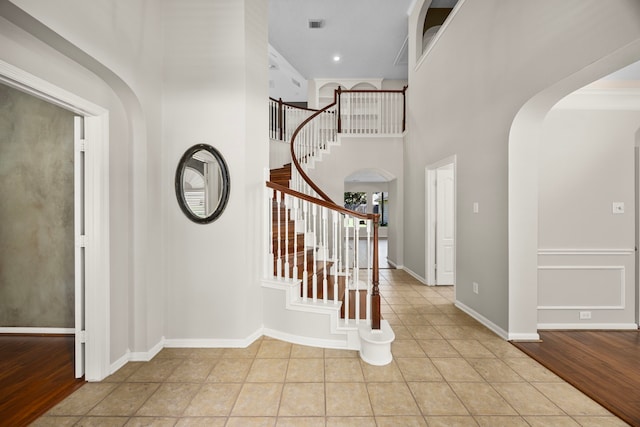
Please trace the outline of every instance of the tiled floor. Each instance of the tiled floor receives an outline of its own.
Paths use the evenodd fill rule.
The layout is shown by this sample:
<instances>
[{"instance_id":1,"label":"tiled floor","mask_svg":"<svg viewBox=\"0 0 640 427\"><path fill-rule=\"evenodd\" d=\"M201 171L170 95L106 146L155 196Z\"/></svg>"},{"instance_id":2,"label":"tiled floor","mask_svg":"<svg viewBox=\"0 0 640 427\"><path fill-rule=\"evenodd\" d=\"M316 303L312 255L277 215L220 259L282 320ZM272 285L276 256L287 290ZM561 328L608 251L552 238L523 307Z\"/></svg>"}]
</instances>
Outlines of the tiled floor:
<instances>
[{"instance_id":1,"label":"tiled floor","mask_svg":"<svg viewBox=\"0 0 640 427\"><path fill-rule=\"evenodd\" d=\"M261 338L246 349L164 349L149 363L130 363L101 383L88 383L33 424L39 426L297 426L622 426L627 425L534 361L454 307L452 287L424 287L402 271L382 270L381 291L384 298L383 312L397 334L393 347L394 361L385 367L375 367L363 363L356 352L320 349L291 344L268 338Z\"/></svg>"}]
</instances>

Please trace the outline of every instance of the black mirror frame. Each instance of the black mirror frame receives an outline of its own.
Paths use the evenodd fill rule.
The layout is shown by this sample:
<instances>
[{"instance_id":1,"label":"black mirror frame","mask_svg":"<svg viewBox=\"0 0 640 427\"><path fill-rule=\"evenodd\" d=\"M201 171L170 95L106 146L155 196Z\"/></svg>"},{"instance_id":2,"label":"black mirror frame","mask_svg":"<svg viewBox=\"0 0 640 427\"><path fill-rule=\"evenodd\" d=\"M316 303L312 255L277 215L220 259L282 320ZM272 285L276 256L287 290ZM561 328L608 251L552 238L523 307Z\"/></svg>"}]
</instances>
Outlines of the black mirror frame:
<instances>
[{"instance_id":1,"label":"black mirror frame","mask_svg":"<svg viewBox=\"0 0 640 427\"><path fill-rule=\"evenodd\" d=\"M188 219L199 224L207 224L212 222L218 218L223 212L226 207L228 201L230 190L230 179L228 167L223 157L217 149L207 144L196 144L185 151L178 164L175 177L175 190L178 203L182 211ZM214 211L209 215L205 217L200 217L194 214L189 208L185 198L182 184L183 180L183 175L186 164L191 157L197 152L202 150L209 152L217 161L220 167L223 182L222 191L218 205Z\"/></svg>"}]
</instances>

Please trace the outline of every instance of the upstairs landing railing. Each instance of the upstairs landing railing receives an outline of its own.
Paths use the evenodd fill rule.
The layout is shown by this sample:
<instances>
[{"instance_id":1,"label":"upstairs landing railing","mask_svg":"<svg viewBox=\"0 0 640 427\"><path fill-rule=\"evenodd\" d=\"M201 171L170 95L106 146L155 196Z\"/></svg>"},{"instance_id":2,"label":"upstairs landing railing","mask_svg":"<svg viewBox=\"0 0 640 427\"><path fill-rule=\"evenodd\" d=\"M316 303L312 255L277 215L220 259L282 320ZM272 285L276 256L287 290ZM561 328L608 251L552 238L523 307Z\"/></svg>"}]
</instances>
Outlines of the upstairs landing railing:
<instances>
[{"instance_id":1,"label":"upstairs landing railing","mask_svg":"<svg viewBox=\"0 0 640 427\"><path fill-rule=\"evenodd\" d=\"M289 142L293 133L303 121L318 110L305 108L284 102L280 99L269 98L270 139Z\"/></svg>"},{"instance_id":2,"label":"upstairs landing railing","mask_svg":"<svg viewBox=\"0 0 640 427\"><path fill-rule=\"evenodd\" d=\"M344 318L348 325L352 316L357 324L361 320L369 321L373 330L381 329L378 253L379 214L361 214L338 205L311 180L306 172L322 152L326 151L339 133L369 135L394 135L404 133L406 120L405 107L406 86L401 90L374 91L337 89L334 93L334 102L319 110L285 111L281 100L277 106L271 101L271 118L278 123L271 126L272 136L288 141L289 131L286 122L302 121L290 136L292 165L291 189L268 182L272 220L271 243L274 276L279 278L300 279L301 299L337 303L342 296ZM361 294L366 291L365 310L361 314ZM366 245L361 245L361 232L365 238ZM303 236L301 242L296 236L297 231Z\"/></svg>"}]
</instances>

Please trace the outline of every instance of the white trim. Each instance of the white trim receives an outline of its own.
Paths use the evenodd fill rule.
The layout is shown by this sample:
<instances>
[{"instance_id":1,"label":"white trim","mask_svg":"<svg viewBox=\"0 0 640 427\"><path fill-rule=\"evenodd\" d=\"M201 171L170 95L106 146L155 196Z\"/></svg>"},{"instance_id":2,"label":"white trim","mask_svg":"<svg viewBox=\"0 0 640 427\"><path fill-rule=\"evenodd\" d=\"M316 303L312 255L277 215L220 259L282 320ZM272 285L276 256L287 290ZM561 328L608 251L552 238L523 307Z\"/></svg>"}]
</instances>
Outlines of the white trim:
<instances>
[{"instance_id":1,"label":"white trim","mask_svg":"<svg viewBox=\"0 0 640 427\"><path fill-rule=\"evenodd\" d=\"M128 352L128 361L138 361L147 362L153 359L165 346L165 340L163 336L160 341L153 347L149 350L145 352Z\"/></svg>"},{"instance_id":2,"label":"white trim","mask_svg":"<svg viewBox=\"0 0 640 427\"><path fill-rule=\"evenodd\" d=\"M610 249L608 248L594 248L596 249L588 248L575 248L565 249L555 248L553 249L538 249L538 255L542 255L546 256L551 255L630 255L635 253L635 249L631 248Z\"/></svg>"},{"instance_id":3,"label":"white trim","mask_svg":"<svg viewBox=\"0 0 640 427\"><path fill-rule=\"evenodd\" d=\"M427 282L425 278L412 271L412 270L405 266L402 266L401 269L406 272L414 278L419 281L423 284L427 285Z\"/></svg>"},{"instance_id":4,"label":"white trim","mask_svg":"<svg viewBox=\"0 0 640 427\"><path fill-rule=\"evenodd\" d=\"M407 10L407 15L410 16L411 16L416 5L418 0L412 0L410 5L409 6Z\"/></svg>"},{"instance_id":5,"label":"white trim","mask_svg":"<svg viewBox=\"0 0 640 427\"><path fill-rule=\"evenodd\" d=\"M620 304L612 306L544 306L538 305L537 310L556 310L579 309L604 310L622 310L626 308L625 293L625 284L626 280L625 267L612 265L610 266L584 265L552 265L548 266L538 266L538 270L603 270L620 271ZM539 282L537 287L540 287Z\"/></svg>"},{"instance_id":6,"label":"white trim","mask_svg":"<svg viewBox=\"0 0 640 427\"><path fill-rule=\"evenodd\" d=\"M404 266L399 264L397 264L388 258L387 259L387 263L396 269L400 270L404 270Z\"/></svg>"},{"instance_id":7,"label":"white trim","mask_svg":"<svg viewBox=\"0 0 640 427\"><path fill-rule=\"evenodd\" d=\"M508 339L509 341L520 342L532 342L541 341L538 333L509 333L508 335Z\"/></svg>"},{"instance_id":8,"label":"white trim","mask_svg":"<svg viewBox=\"0 0 640 427\"><path fill-rule=\"evenodd\" d=\"M109 201L109 115L108 110L14 66L0 59L0 81L53 104L85 116L85 139L89 141L85 155L86 175L87 179L85 189L90 195L85 204L86 236L85 305L86 309L85 322L87 334L90 338L86 343L85 364L85 378L89 381L102 380L107 376L110 368L110 310L109 306L110 286Z\"/></svg>"},{"instance_id":9,"label":"white trim","mask_svg":"<svg viewBox=\"0 0 640 427\"><path fill-rule=\"evenodd\" d=\"M513 336L520 335L526 335L524 334L509 334L503 329L485 317L458 300L455 301L455 306L482 324L500 337L506 340L514 340ZM534 340L539 339L539 335L535 334L535 339L531 334L526 334L527 340Z\"/></svg>"},{"instance_id":10,"label":"white trim","mask_svg":"<svg viewBox=\"0 0 640 427\"><path fill-rule=\"evenodd\" d=\"M450 24L450 23L466 0L458 0L458 1L442 25L433 38L429 41L427 50L422 44L422 37L420 37L420 41L416 40L416 45L419 41L422 49L422 53L416 62L416 66L414 67L414 71L417 71L425 60L425 59L436 44L443 33ZM424 20L423 22L418 22L417 25L422 29L424 24Z\"/></svg>"},{"instance_id":11,"label":"white trim","mask_svg":"<svg viewBox=\"0 0 640 427\"><path fill-rule=\"evenodd\" d=\"M634 323L540 323L537 325L539 330L565 330L569 329L574 330L634 330L638 329L638 325Z\"/></svg>"},{"instance_id":12,"label":"white trim","mask_svg":"<svg viewBox=\"0 0 640 427\"><path fill-rule=\"evenodd\" d=\"M66 328L44 327L0 327L0 334L56 334L75 335L75 328Z\"/></svg>"},{"instance_id":13,"label":"white trim","mask_svg":"<svg viewBox=\"0 0 640 427\"><path fill-rule=\"evenodd\" d=\"M262 328L257 330L247 337L243 339L164 339L164 348L246 348L262 336Z\"/></svg>"},{"instance_id":14,"label":"white trim","mask_svg":"<svg viewBox=\"0 0 640 427\"><path fill-rule=\"evenodd\" d=\"M303 336L295 335L267 328L263 328L263 334L266 336L288 342L301 345L324 348L337 349L348 349L347 342L345 339L339 340L331 340L307 337Z\"/></svg>"},{"instance_id":15,"label":"white trim","mask_svg":"<svg viewBox=\"0 0 640 427\"><path fill-rule=\"evenodd\" d=\"M454 223L453 237L454 241L453 268L454 286L456 279L456 265L457 227L457 157L455 154L428 165L425 169L425 264L425 273L426 279L425 283L432 285L437 285L437 276L435 268L436 242L435 230L430 225L435 224L437 216L436 207L436 200L437 194L432 187L437 181L436 173L438 169L445 166L452 165L453 169L454 195L454 205L453 209Z\"/></svg>"},{"instance_id":16,"label":"white trim","mask_svg":"<svg viewBox=\"0 0 640 427\"><path fill-rule=\"evenodd\" d=\"M0 82L12 87L18 89L38 98L80 115L99 116L109 111L80 97L16 67L4 61L0 60Z\"/></svg>"},{"instance_id":17,"label":"white trim","mask_svg":"<svg viewBox=\"0 0 640 427\"><path fill-rule=\"evenodd\" d=\"M118 371L120 369L130 361L130 352L128 349L127 352L121 357L116 361L110 365L109 371L109 375L111 375Z\"/></svg>"}]
</instances>

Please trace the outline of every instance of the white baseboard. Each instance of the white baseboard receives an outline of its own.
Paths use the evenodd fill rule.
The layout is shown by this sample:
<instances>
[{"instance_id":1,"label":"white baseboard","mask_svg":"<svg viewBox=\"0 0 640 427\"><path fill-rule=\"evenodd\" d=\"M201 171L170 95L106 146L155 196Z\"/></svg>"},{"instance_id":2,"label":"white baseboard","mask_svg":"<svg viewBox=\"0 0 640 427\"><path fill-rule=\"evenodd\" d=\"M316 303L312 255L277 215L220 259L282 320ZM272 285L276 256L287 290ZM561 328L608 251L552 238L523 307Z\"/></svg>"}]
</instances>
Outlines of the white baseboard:
<instances>
[{"instance_id":1,"label":"white baseboard","mask_svg":"<svg viewBox=\"0 0 640 427\"><path fill-rule=\"evenodd\" d=\"M149 361L155 357L164 347L165 339L163 336L158 343L147 352L129 352L129 361L142 361L144 362Z\"/></svg>"},{"instance_id":2,"label":"white baseboard","mask_svg":"<svg viewBox=\"0 0 640 427\"><path fill-rule=\"evenodd\" d=\"M507 338L509 341L526 342L533 342L540 341L540 338L538 333L509 333Z\"/></svg>"},{"instance_id":3,"label":"white baseboard","mask_svg":"<svg viewBox=\"0 0 640 427\"><path fill-rule=\"evenodd\" d=\"M387 263L396 269L403 269L403 265L396 264L396 263L388 258L387 259Z\"/></svg>"},{"instance_id":4,"label":"white baseboard","mask_svg":"<svg viewBox=\"0 0 640 427\"><path fill-rule=\"evenodd\" d=\"M111 364L109 368L109 375L113 374L125 365L130 361L130 355L131 353L128 349L127 352L120 358Z\"/></svg>"},{"instance_id":5,"label":"white baseboard","mask_svg":"<svg viewBox=\"0 0 640 427\"><path fill-rule=\"evenodd\" d=\"M346 340L331 340L312 338L290 334L275 330L264 328L263 333L266 336L288 342L301 345L316 347L338 349L346 349Z\"/></svg>"},{"instance_id":6,"label":"white baseboard","mask_svg":"<svg viewBox=\"0 0 640 427\"><path fill-rule=\"evenodd\" d=\"M263 335L262 327L244 339L164 339L164 347L169 348L246 348Z\"/></svg>"},{"instance_id":7,"label":"white baseboard","mask_svg":"<svg viewBox=\"0 0 640 427\"><path fill-rule=\"evenodd\" d=\"M75 334L75 328L60 328L38 327L0 327L0 333L5 334Z\"/></svg>"},{"instance_id":8,"label":"white baseboard","mask_svg":"<svg viewBox=\"0 0 640 427\"><path fill-rule=\"evenodd\" d=\"M124 355L110 365L109 372L110 376L124 366L128 362L146 362L152 359L164 348L243 348L247 347L257 339L263 335L262 327L244 339L167 339L163 337L155 346L148 351L144 352L132 352L128 350Z\"/></svg>"},{"instance_id":9,"label":"white baseboard","mask_svg":"<svg viewBox=\"0 0 640 427\"><path fill-rule=\"evenodd\" d=\"M539 330L638 330L638 325L634 323L557 323L559 324L551 323L541 323L537 325Z\"/></svg>"},{"instance_id":10,"label":"white baseboard","mask_svg":"<svg viewBox=\"0 0 640 427\"><path fill-rule=\"evenodd\" d=\"M427 280L423 277L414 272L410 269L406 267L402 266L402 270L406 272L413 277L419 281L423 284L427 284Z\"/></svg>"},{"instance_id":11,"label":"white baseboard","mask_svg":"<svg viewBox=\"0 0 640 427\"><path fill-rule=\"evenodd\" d=\"M512 339L508 333L503 329L488 319L469 307L457 300L456 299L455 306L482 324L500 337L506 340Z\"/></svg>"}]
</instances>

